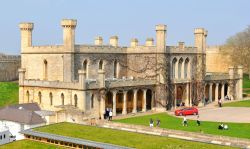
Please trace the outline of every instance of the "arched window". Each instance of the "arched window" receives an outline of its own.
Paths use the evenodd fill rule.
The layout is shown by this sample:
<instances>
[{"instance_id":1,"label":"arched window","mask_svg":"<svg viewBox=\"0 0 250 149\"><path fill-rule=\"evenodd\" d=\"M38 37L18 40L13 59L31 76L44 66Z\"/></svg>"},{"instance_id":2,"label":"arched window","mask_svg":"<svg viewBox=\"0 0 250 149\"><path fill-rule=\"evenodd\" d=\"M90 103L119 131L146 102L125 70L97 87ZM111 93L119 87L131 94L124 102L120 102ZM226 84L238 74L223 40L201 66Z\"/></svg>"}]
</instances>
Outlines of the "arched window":
<instances>
[{"instance_id":1,"label":"arched window","mask_svg":"<svg viewBox=\"0 0 250 149\"><path fill-rule=\"evenodd\" d=\"M190 66L189 62L189 58L186 58L184 66L184 78L189 78L190 73L191 73L189 69L189 64Z\"/></svg>"},{"instance_id":2,"label":"arched window","mask_svg":"<svg viewBox=\"0 0 250 149\"><path fill-rule=\"evenodd\" d=\"M178 78L180 79L182 76L183 71L182 68L183 62L183 58L181 58L179 59L178 68Z\"/></svg>"},{"instance_id":3,"label":"arched window","mask_svg":"<svg viewBox=\"0 0 250 149\"><path fill-rule=\"evenodd\" d=\"M39 102L40 105L42 101L42 95L40 91L38 94Z\"/></svg>"},{"instance_id":4,"label":"arched window","mask_svg":"<svg viewBox=\"0 0 250 149\"><path fill-rule=\"evenodd\" d=\"M50 103L51 107L53 104L53 96L51 92L49 93Z\"/></svg>"},{"instance_id":5,"label":"arched window","mask_svg":"<svg viewBox=\"0 0 250 149\"><path fill-rule=\"evenodd\" d=\"M43 75L43 79L46 80L48 79L48 64L47 60L44 60L43 68L44 66Z\"/></svg>"},{"instance_id":6,"label":"arched window","mask_svg":"<svg viewBox=\"0 0 250 149\"><path fill-rule=\"evenodd\" d=\"M78 101L77 95L75 93L74 98L74 106L77 107Z\"/></svg>"},{"instance_id":7,"label":"arched window","mask_svg":"<svg viewBox=\"0 0 250 149\"><path fill-rule=\"evenodd\" d=\"M64 105L64 95L65 94L61 93L61 105Z\"/></svg>"},{"instance_id":8,"label":"arched window","mask_svg":"<svg viewBox=\"0 0 250 149\"><path fill-rule=\"evenodd\" d=\"M85 59L82 65L82 69L86 72L86 76L88 79L88 61L86 60Z\"/></svg>"},{"instance_id":9,"label":"arched window","mask_svg":"<svg viewBox=\"0 0 250 149\"><path fill-rule=\"evenodd\" d=\"M114 78L118 78L118 70L119 72L118 67L118 63L116 59L114 62Z\"/></svg>"},{"instance_id":10,"label":"arched window","mask_svg":"<svg viewBox=\"0 0 250 149\"><path fill-rule=\"evenodd\" d=\"M91 108L94 108L94 94L92 94L91 99Z\"/></svg>"},{"instance_id":11,"label":"arched window","mask_svg":"<svg viewBox=\"0 0 250 149\"><path fill-rule=\"evenodd\" d=\"M31 102L30 101L30 94L28 90L26 93L27 103Z\"/></svg>"},{"instance_id":12,"label":"arched window","mask_svg":"<svg viewBox=\"0 0 250 149\"><path fill-rule=\"evenodd\" d=\"M175 76L177 75L176 72L176 67L177 59L175 57L172 62L172 77L173 79L178 77Z\"/></svg>"},{"instance_id":13,"label":"arched window","mask_svg":"<svg viewBox=\"0 0 250 149\"><path fill-rule=\"evenodd\" d=\"M99 70L103 70L103 60L100 60L99 65Z\"/></svg>"}]
</instances>

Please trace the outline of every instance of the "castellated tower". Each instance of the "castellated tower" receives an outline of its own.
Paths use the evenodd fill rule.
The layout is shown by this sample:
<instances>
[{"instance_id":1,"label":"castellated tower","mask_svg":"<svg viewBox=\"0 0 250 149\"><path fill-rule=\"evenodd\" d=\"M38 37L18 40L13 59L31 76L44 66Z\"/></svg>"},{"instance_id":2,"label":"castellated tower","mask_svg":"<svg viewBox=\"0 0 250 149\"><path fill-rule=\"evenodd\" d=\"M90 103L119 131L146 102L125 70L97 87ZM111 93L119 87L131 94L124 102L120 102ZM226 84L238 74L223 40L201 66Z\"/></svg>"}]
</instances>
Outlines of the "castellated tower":
<instances>
[{"instance_id":1,"label":"castellated tower","mask_svg":"<svg viewBox=\"0 0 250 149\"><path fill-rule=\"evenodd\" d=\"M61 21L61 25L63 28L63 41L64 51L65 49L63 56L63 64L64 68L63 73L63 81L66 82L70 82L74 80L75 73L74 70L74 54L73 54L75 51L75 30L77 23L77 21L72 19L65 19Z\"/></svg>"},{"instance_id":2,"label":"castellated tower","mask_svg":"<svg viewBox=\"0 0 250 149\"><path fill-rule=\"evenodd\" d=\"M21 31L21 53L25 51L23 50L27 47L33 46L32 45L32 31L34 26L33 23L21 23L20 22L19 27Z\"/></svg>"},{"instance_id":3,"label":"castellated tower","mask_svg":"<svg viewBox=\"0 0 250 149\"><path fill-rule=\"evenodd\" d=\"M161 110L166 110L167 98L166 98L167 96L166 83L168 79L167 72L166 66L167 62L166 53L166 32L167 26L165 25L159 24L161 25L156 25L156 65L157 63L156 70L157 77L156 94L157 99L156 104L156 109Z\"/></svg>"},{"instance_id":4,"label":"castellated tower","mask_svg":"<svg viewBox=\"0 0 250 149\"><path fill-rule=\"evenodd\" d=\"M194 88L196 88L196 90L193 90L197 93L194 93L194 99L196 100L194 104L198 104L198 102L202 100L204 97L204 88L205 82L203 81L205 77L206 73L206 43L207 31L203 28L197 28L194 30L195 40L194 45L197 49L197 53L196 60L197 61L196 66L195 82L193 85Z\"/></svg>"}]
</instances>

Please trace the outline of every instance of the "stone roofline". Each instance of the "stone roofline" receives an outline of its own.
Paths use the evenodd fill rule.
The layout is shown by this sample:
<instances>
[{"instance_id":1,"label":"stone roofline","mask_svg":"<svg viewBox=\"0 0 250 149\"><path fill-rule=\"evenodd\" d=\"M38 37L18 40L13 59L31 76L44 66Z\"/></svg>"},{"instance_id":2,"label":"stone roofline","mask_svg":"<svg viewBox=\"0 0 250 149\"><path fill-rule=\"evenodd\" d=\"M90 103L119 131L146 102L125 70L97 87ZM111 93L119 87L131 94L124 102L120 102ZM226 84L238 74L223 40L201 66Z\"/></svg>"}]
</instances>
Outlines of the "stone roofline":
<instances>
[{"instance_id":1,"label":"stone roofline","mask_svg":"<svg viewBox=\"0 0 250 149\"><path fill-rule=\"evenodd\" d=\"M143 45L140 45L138 39L132 38L130 46L119 46L119 37L115 35L109 38L109 43L105 45L101 36L97 36L94 40L94 45L77 45L75 42L75 29L77 26L77 20L71 19L64 19L60 22L63 29L63 45L36 46L32 46L32 31L34 27L34 23L22 23L19 25L21 32L21 53L52 53L65 52L70 53L81 52L85 52L86 49L94 49L98 53L106 52L111 50L112 52L107 53L140 53L137 49L139 49L144 52L149 53L149 51L155 50L158 53L162 53L175 52L180 53L180 51L187 53L192 53L204 51L204 47L206 47L204 40L207 35L207 31L203 28L198 28L194 29L195 47L187 47L184 42L179 42L177 46L167 46L166 36L167 38L166 30L167 32L167 26L163 24L159 24L155 26L156 36L155 41L152 37L148 37ZM165 50L169 47L171 47L170 50ZM97 50L101 50L100 52Z\"/></svg>"}]
</instances>

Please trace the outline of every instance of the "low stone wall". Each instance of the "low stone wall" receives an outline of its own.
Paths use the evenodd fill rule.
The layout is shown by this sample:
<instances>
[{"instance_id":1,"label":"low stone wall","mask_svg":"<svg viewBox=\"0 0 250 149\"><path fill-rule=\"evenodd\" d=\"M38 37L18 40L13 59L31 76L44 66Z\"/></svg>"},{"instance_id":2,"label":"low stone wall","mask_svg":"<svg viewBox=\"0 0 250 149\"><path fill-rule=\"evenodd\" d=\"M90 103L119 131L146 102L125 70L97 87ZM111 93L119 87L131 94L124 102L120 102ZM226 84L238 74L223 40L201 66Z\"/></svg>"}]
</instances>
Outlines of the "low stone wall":
<instances>
[{"instance_id":1,"label":"low stone wall","mask_svg":"<svg viewBox=\"0 0 250 149\"><path fill-rule=\"evenodd\" d=\"M145 126L136 125L119 123L107 122L103 123L98 125L98 126L106 128L116 129L125 131L141 133L146 134L159 136L163 136L180 139L186 140L199 142L212 144L228 146L244 148L248 148L250 149L250 139L245 139L232 137L222 136L213 135L207 134L202 133L204 132L199 133L183 131L164 129L156 127L152 128Z\"/></svg>"}]
</instances>

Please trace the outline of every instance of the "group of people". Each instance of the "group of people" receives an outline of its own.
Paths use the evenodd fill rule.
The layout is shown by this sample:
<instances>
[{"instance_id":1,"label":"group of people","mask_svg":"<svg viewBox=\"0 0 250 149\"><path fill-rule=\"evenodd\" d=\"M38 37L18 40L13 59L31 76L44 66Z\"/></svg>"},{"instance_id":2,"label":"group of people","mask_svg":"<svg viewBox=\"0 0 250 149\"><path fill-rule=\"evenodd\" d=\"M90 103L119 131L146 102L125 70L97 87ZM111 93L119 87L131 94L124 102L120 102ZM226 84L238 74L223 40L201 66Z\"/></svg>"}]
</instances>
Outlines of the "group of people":
<instances>
[{"instance_id":1,"label":"group of people","mask_svg":"<svg viewBox=\"0 0 250 149\"><path fill-rule=\"evenodd\" d=\"M220 124L218 127L219 130L228 130L228 125L221 123Z\"/></svg>"},{"instance_id":2,"label":"group of people","mask_svg":"<svg viewBox=\"0 0 250 149\"><path fill-rule=\"evenodd\" d=\"M185 115L183 118L182 124L184 125L182 126L188 126L188 121ZM196 120L197 126L200 126L201 124L201 122L199 118L199 115L197 115L197 119Z\"/></svg>"},{"instance_id":3,"label":"group of people","mask_svg":"<svg viewBox=\"0 0 250 149\"><path fill-rule=\"evenodd\" d=\"M111 107L110 109L108 108L106 108L104 115L104 119L108 119L109 121L112 120L112 115L113 115Z\"/></svg>"},{"instance_id":4,"label":"group of people","mask_svg":"<svg viewBox=\"0 0 250 149\"><path fill-rule=\"evenodd\" d=\"M149 122L149 126L152 127L154 127L154 122L152 118L151 118ZM159 127L160 125L160 120L158 118L156 121L156 126Z\"/></svg>"}]
</instances>

